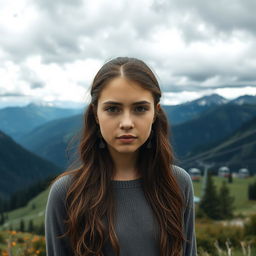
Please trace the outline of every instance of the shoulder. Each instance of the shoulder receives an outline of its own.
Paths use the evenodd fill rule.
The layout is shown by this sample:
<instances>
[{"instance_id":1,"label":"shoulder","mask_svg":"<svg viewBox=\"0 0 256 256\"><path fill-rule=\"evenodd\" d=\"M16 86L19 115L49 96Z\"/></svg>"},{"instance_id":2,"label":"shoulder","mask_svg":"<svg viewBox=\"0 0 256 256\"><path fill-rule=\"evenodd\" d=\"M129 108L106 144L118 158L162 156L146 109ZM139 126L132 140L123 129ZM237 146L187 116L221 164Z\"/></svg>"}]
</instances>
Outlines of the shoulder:
<instances>
[{"instance_id":1,"label":"shoulder","mask_svg":"<svg viewBox=\"0 0 256 256\"><path fill-rule=\"evenodd\" d=\"M172 165L173 174L175 175L178 181L182 187L184 187L190 185L192 182L191 178L188 172L182 168L178 166L174 165Z\"/></svg>"},{"instance_id":2,"label":"shoulder","mask_svg":"<svg viewBox=\"0 0 256 256\"><path fill-rule=\"evenodd\" d=\"M184 194L186 198L187 202L189 201L191 197L193 197L194 192L193 189L193 185L192 180L188 172L182 168L178 166L174 165L172 165L172 167L173 173L176 178L181 190Z\"/></svg>"},{"instance_id":3,"label":"shoulder","mask_svg":"<svg viewBox=\"0 0 256 256\"><path fill-rule=\"evenodd\" d=\"M50 186L49 197L48 195L48 200L54 201L56 200L60 200L64 201L65 199L66 194L68 189L70 185L72 180L72 176L69 174L70 175L66 175L59 178Z\"/></svg>"}]
</instances>

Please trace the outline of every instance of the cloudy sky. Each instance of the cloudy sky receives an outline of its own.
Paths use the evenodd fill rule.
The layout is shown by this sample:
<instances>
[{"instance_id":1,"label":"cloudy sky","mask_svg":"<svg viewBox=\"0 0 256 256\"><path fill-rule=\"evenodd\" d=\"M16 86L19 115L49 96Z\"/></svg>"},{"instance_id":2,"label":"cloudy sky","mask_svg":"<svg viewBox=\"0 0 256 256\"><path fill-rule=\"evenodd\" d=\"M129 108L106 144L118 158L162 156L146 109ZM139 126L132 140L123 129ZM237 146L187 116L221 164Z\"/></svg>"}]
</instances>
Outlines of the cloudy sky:
<instances>
[{"instance_id":1,"label":"cloudy sky","mask_svg":"<svg viewBox=\"0 0 256 256\"><path fill-rule=\"evenodd\" d=\"M0 0L0 107L11 105L23 105L32 101L37 102L41 101L61 103L67 106L74 106L89 100L88 89L96 72L109 59L119 56L130 56L142 59L151 67L156 74L163 92L162 103L171 105L195 99L201 96L213 93L217 93L229 99L246 94L256 95L256 0L219 0L211 1L199 0L195 1L187 0L129 0L109 1L99 0L95 1L71 0L28 0L10 1Z\"/></svg>"}]
</instances>

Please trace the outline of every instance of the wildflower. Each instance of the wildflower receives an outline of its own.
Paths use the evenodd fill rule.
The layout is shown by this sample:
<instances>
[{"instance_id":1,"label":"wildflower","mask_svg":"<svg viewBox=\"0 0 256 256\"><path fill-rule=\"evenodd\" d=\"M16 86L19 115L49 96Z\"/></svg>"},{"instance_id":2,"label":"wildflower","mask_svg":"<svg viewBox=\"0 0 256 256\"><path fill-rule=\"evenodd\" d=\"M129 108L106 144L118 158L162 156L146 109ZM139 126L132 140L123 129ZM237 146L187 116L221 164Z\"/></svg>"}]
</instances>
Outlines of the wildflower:
<instances>
[{"instance_id":1,"label":"wildflower","mask_svg":"<svg viewBox=\"0 0 256 256\"><path fill-rule=\"evenodd\" d=\"M39 237L37 236L35 236L32 241L33 242L40 240L39 239Z\"/></svg>"},{"instance_id":2,"label":"wildflower","mask_svg":"<svg viewBox=\"0 0 256 256\"><path fill-rule=\"evenodd\" d=\"M30 253L33 252L33 248L28 248L28 252Z\"/></svg>"}]
</instances>

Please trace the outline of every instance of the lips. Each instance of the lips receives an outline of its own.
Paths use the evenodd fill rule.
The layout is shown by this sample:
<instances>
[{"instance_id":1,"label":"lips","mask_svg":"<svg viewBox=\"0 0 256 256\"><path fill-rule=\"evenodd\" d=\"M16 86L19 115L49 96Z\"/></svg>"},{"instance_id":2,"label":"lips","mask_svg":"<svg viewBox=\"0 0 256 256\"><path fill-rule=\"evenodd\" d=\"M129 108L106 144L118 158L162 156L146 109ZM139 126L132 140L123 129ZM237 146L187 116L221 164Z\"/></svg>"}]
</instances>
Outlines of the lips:
<instances>
[{"instance_id":1,"label":"lips","mask_svg":"<svg viewBox=\"0 0 256 256\"><path fill-rule=\"evenodd\" d=\"M138 138L136 136L130 135L123 135L116 138L121 139L125 139Z\"/></svg>"}]
</instances>

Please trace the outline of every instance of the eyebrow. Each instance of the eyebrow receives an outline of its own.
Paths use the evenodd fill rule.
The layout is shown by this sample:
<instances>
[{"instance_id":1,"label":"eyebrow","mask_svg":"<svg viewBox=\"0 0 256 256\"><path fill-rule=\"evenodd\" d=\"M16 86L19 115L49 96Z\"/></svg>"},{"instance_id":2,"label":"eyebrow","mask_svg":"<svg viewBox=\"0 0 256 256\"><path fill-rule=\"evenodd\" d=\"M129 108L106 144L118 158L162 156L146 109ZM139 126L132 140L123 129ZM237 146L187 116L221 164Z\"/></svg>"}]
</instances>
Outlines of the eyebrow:
<instances>
[{"instance_id":1,"label":"eyebrow","mask_svg":"<svg viewBox=\"0 0 256 256\"><path fill-rule=\"evenodd\" d=\"M107 104L120 105L124 105L122 103L113 101L107 101L102 104ZM146 104L150 105L151 103L147 101L140 101L132 103L132 105Z\"/></svg>"}]
</instances>

